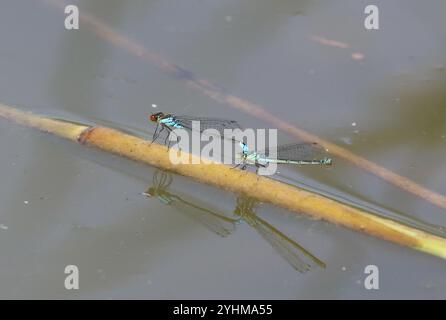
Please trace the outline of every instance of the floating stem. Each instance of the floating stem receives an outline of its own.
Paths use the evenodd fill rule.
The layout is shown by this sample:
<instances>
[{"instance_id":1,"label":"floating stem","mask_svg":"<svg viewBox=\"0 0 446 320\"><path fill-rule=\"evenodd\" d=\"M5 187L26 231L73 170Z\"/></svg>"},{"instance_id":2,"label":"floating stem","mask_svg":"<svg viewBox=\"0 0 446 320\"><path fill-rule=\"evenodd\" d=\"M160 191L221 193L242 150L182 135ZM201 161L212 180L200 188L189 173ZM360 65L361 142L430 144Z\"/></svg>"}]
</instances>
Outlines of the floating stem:
<instances>
[{"instance_id":1,"label":"floating stem","mask_svg":"<svg viewBox=\"0 0 446 320\"><path fill-rule=\"evenodd\" d=\"M89 126L76 124L66 121L53 119L18 110L0 103L0 117L7 119L25 126L34 128L67 139L85 146L95 147L104 151L192 178L200 182L233 192L251 197L259 201L269 203L296 212L305 214L314 219L320 219L354 230L446 259L446 239L386 218L376 216L370 213L311 192L266 177L262 177L250 172L235 169L219 163L203 164L174 164L170 161L166 146L150 142L114 129L100 126ZM197 157L190 154L185 154L191 159Z\"/></svg>"}]
</instances>

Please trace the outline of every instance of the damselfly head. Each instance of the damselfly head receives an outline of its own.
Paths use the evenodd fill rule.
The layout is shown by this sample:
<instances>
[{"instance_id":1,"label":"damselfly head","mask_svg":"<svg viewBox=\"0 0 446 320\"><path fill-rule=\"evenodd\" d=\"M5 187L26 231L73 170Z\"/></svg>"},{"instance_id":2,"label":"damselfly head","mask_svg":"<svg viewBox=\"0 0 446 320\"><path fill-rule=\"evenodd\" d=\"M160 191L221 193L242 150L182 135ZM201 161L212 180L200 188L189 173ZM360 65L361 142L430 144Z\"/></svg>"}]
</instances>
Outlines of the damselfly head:
<instances>
[{"instance_id":1,"label":"damselfly head","mask_svg":"<svg viewBox=\"0 0 446 320\"><path fill-rule=\"evenodd\" d=\"M164 116L164 113L160 112L155 113L151 114L149 118L150 120L150 121L154 122L158 122L158 120Z\"/></svg>"}]
</instances>

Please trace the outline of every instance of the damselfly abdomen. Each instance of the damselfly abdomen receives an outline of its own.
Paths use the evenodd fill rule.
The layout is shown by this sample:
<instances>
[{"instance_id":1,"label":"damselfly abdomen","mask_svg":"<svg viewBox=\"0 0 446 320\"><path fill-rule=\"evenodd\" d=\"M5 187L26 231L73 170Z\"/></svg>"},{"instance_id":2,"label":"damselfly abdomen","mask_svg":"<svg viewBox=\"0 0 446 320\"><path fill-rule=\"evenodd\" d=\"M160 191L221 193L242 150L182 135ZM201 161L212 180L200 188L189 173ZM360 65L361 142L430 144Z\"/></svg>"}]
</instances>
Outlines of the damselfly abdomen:
<instances>
[{"instance_id":1,"label":"damselfly abdomen","mask_svg":"<svg viewBox=\"0 0 446 320\"><path fill-rule=\"evenodd\" d=\"M269 163L304 165L332 165L332 159L328 157L319 158L317 157L326 152L318 143L293 143L279 146L276 148L266 149L261 152L250 151L246 143L240 142L240 147L242 148L242 152L239 157L241 161L236 167L240 166L243 171L248 165L252 165L256 166L257 170L261 167L266 167Z\"/></svg>"}]
</instances>

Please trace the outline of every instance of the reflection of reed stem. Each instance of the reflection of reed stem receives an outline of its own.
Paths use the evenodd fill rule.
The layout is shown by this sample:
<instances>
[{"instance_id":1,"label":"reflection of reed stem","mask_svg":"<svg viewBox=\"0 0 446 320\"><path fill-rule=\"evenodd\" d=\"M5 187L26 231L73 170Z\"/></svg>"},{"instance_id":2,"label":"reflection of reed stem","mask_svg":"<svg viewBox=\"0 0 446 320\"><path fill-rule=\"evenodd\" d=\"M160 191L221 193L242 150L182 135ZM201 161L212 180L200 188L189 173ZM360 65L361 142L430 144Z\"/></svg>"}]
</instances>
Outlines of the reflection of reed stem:
<instances>
[{"instance_id":1,"label":"reflection of reed stem","mask_svg":"<svg viewBox=\"0 0 446 320\"><path fill-rule=\"evenodd\" d=\"M265 110L262 106L255 104L236 96L227 93L217 86L202 78L197 77L194 73L170 62L160 55L152 52L135 42L116 32L109 26L87 12L81 12L80 19L94 31L100 37L116 46L124 49L131 54L149 62L159 68L164 72L175 77L205 95L217 101L247 113L268 123L279 129L287 132L298 139L310 142L316 142L328 150L333 155L346 160L358 167L375 175L390 183L431 203L446 210L446 197L427 188L420 185L413 181L360 156L346 149L299 128L279 118ZM64 7L65 3L60 0L47 0L47 2L58 7ZM331 40L323 39L326 43ZM319 42L324 38L318 38Z\"/></svg>"},{"instance_id":2,"label":"reflection of reed stem","mask_svg":"<svg viewBox=\"0 0 446 320\"><path fill-rule=\"evenodd\" d=\"M203 183L248 196L260 201L270 203L297 212L302 212L316 219L321 219L378 237L398 244L407 246L446 259L446 239L428 233L391 220L376 216L361 210L281 182L264 177L260 177L253 173L234 169L218 163L205 164L172 164L166 147L155 143L151 143L140 138L112 129L104 127L91 127L43 117L20 111L0 103L0 117L65 138L83 145L95 147L101 150L193 178ZM190 159L194 158L199 163L199 159L192 155L186 154Z\"/></svg>"}]
</instances>

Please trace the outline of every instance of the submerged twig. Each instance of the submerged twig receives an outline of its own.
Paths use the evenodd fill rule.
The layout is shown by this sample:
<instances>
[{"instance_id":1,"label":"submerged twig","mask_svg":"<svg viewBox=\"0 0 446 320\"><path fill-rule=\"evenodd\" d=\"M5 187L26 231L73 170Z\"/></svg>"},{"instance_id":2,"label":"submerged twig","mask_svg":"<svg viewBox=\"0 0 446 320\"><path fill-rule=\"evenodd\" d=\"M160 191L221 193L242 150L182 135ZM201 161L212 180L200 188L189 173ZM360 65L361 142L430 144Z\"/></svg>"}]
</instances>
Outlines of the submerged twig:
<instances>
[{"instance_id":1,"label":"submerged twig","mask_svg":"<svg viewBox=\"0 0 446 320\"><path fill-rule=\"evenodd\" d=\"M315 219L321 219L355 230L363 232L388 241L402 245L446 259L446 239L383 217L379 217L361 210L281 182L264 177L260 177L253 173L232 169L228 166L216 163L206 164L172 164L165 146L150 142L134 136L106 127L80 125L60 120L51 119L15 109L0 103L0 117L65 138L83 145L99 148L101 150L193 178L198 181L240 194L245 195L262 202L270 203L295 212L303 213ZM184 153L196 162L201 162L196 156Z\"/></svg>"}]
</instances>

